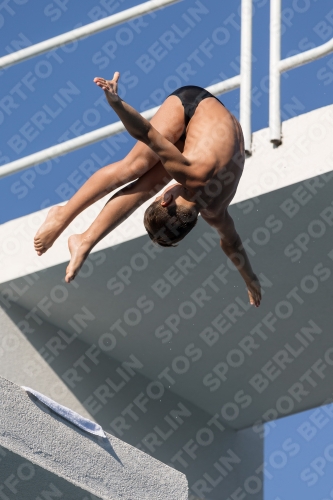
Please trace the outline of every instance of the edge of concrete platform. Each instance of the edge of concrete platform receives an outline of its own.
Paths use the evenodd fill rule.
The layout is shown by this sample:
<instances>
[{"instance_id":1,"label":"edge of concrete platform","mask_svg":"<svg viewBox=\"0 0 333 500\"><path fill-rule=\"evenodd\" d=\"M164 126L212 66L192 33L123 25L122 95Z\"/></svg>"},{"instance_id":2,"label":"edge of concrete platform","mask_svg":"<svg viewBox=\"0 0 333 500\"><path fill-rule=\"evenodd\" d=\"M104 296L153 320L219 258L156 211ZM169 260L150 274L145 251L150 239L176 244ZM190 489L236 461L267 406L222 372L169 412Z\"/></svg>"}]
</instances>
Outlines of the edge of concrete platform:
<instances>
[{"instance_id":1,"label":"edge of concrete platform","mask_svg":"<svg viewBox=\"0 0 333 500\"><path fill-rule=\"evenodd\" d=\"M134 500L183 500L188 500L188 483L185 475L164 464L113 436L108 434L106 439L95 437L82 431L30 398L22 388L4 378L0 378L0 445L51 472L73 484L105 500L123 500L127 498Z\"/></svg>"}]
</instances>

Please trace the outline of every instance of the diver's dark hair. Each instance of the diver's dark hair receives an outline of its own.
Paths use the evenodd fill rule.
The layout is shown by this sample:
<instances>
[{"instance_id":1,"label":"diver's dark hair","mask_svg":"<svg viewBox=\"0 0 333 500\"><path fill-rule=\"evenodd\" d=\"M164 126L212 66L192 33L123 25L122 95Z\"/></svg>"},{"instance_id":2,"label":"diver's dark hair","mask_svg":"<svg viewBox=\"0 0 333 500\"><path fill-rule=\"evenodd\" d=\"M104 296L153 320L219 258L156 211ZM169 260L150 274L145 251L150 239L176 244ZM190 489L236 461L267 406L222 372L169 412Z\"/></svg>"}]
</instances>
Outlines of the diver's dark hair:
<instances>
[{"instance_id":1,"label":"diver's dark hair","mask_svg":"<svg viewBox=\"0 0 333 500\"><path fill-rule=\"evenodd\" d=\"M159 201L154 201L146 210L144 216L144 225L151 240L161 246L168 247L174 246L186 236L193 228L197 222L197 213L195 209L191 209L183 206L171 206L163 207Z\"/></svg>"}]
</instances>

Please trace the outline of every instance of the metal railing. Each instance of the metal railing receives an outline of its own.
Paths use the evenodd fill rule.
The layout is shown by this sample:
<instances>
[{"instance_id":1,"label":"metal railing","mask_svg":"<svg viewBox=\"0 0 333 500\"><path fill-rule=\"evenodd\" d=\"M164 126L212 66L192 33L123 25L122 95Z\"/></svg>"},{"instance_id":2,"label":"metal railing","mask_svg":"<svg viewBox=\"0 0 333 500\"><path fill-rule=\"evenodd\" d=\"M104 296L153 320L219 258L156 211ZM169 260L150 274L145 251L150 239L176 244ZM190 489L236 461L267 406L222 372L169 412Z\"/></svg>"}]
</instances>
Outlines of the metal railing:
<instances>
[{"instance_id":1,"label":"metal railing","mask_svg":"<svg viewBox=\"0 0 333 500\"><path fill-rule=\"evenodd\" d=\"M281 4L282 0L271 0L270 13L270 60L269 79L270 83L269 96L269 115L270 141L277 146L282 143L281 132L281 73L290 70L308 63L325 56L333 51L333 38L327 42L315 48L309 50L281 60Z\"/></svg>"},{"instance_id":2,"label":"metal railing","mask_svg":"<svg viewBox=\"0 0 333 500\"><path fill-rule=\"evenodd\" d=\"M252 0L242 0L241 21L241 70L239 75L206 88L214 95L218 95L240 87L240 121L242 126L247 154L251 154L252 133L251 128L251 93L252 71ZM165 6L178 2L180 0L151 0L149 1L83 27L79 28L0 58L0 68L4 68L48 51L77 39L85 37ZM89 145L126 130L120 121L101 128L19 159L0 167L0 178L13 174L33 166L55 158ZM160 106L158 106L146 111L141 115L148 119L152 118Z\"/></svg>"},{"instance_id":3,"label":"metal railing","mask_svg":"<svg viewBox=\"0 0 333 500\"><path fill-rule=\"evenodd\" d=\"M42 54L56 48L77 40L82 39L138 17L175 3L181 0L150 0L146 2L107 17L75 29L44 41L2 57L0 59L0 69L10 66L31 58Z\"/></svg>"}]
</instances>

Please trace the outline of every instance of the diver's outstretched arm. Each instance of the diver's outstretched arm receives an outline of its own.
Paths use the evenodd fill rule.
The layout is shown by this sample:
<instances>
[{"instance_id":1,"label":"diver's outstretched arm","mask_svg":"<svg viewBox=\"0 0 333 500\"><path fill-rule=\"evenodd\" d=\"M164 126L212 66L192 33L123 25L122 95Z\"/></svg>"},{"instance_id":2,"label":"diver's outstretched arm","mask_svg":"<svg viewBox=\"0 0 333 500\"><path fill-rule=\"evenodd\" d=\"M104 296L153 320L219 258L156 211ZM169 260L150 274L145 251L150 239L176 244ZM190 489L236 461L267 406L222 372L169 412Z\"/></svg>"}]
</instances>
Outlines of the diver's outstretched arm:
<instances>
[{"instance_id":1,"label":"diver's outstretched arm","mask_svg":"<svg viewBox=\"0 0 333 500\"><path fill-rule=\"evenodd\" d=\"M165 137L147 120L137 111L118 96L117 91L117 86L120 75L117 71L112 80L108 80L98 77L94 78L95 83L104 90L107 99L110 105L123 123L126 129L132 137L148 146L153 152L157 154L163 165L173 178L179 182L184 183L184 176L189 175L189 167L191 163L179 150L174 144Z\"/></svg>"},{"instance_id":2,"label":"diver's outstretched arm","mask_svg":"<svg viewBox=\"0 0 333 500\"><path fill-rule=\"evenodd\" d=\"M234 222L227 209L222 216L208 218L210 217L201 215L208 224L216 229L221 237L220 245L225 254L232 262L238 270L245 282L247 287L250 303L258 308L261 301L261 288L259 280L253 270L247 254L240 237L235 228Z\"/></svg>"}]
</instances>

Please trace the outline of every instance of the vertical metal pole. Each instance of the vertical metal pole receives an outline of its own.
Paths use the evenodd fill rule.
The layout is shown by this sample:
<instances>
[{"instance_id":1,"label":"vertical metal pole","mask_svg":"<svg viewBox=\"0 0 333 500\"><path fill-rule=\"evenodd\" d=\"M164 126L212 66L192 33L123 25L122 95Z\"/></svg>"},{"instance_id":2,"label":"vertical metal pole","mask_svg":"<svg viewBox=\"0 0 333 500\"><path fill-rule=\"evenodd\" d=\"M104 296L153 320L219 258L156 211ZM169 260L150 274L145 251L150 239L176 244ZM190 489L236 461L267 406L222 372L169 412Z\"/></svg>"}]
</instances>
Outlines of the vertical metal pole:
<instances>
[{"instance_id":1,"label":"vertical metal pole","mask_svg":"<svg viewBox=\"0 0 333 500\"><path fill-rule=\"evenodd\" d=\"M269 116L270 138L271 142L277 146L281 144L281 130L280 91L280 72L279 65L281 57L281 0L271 0L270 9L270 59L269 80L270 84L269 101Z\"/></svg>"},{"instance_id":2,"label":"vertical metal pole","mask_svg":"<svg viewBox=\"0 0 333 500\"><path fill-rule=\"evenodd\" d=\"M240 121L243 131L245 143L245 151L249 156L251 153L252 138L251 123L251 95L252 73L252 0L242 0L241 9L241 73L240 96Z\"/></svg>"}]
</instances>

